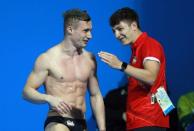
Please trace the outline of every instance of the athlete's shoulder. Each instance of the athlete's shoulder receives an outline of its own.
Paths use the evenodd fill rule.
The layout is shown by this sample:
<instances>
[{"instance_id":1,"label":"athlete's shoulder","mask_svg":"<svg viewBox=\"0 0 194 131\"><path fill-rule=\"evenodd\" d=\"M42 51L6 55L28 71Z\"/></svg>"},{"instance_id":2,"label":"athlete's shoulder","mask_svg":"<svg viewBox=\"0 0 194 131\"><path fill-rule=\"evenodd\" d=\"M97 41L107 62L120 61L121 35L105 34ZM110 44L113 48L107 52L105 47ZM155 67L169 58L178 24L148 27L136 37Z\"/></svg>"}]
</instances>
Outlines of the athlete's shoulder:
<instances>
[{"instance_id":1,"label":"athlete's shoulder","mask_svg":"<svg viewBox=\"0 0 194 131\"><path fill-rule=\"evenodd\" d=\"M48 55L45 51L45 53L40 54L37 58L35 62L35 67L44 68L46 68L48 64L49 60Z\"/></svg>"},{"instance_id":2,"label":"athlete's shoulder","mask_svg":"<svg viewBox=\"0 0 194 131\"><path fill-rule=\"evenodd\" d=\"M83 54L92 59L95 59L95 55L92 53L84 49L83 50Z\"/></svg>"}]
</instances>

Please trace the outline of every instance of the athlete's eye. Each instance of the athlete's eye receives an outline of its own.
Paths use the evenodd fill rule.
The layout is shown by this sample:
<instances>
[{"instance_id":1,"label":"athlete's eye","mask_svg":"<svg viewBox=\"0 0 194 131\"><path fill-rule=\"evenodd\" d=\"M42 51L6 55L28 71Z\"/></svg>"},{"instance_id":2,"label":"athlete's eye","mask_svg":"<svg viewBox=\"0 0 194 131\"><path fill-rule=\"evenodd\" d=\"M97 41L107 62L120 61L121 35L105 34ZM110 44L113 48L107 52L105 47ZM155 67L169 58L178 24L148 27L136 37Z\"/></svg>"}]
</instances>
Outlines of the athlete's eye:
<instances>
[{"instance_id":1,"label":"athlete's eye","mask_svg":"<svg viewBox=\"0 0 194 131\"><path fill-rule=\"evenodd\" d=\"M90 30L89 29L85 29L84 32L89 32Z\"/></svg>"},{"instance_id":2,"label":"athlete's eye","mask_svg":"<svg viewBox=\"0 0 194 131\"><path fill-rule=\"evenodd\" d=\"M116 30L121 31L123 30L123 28L119 28Z\"/></svg>"}]
</instances>

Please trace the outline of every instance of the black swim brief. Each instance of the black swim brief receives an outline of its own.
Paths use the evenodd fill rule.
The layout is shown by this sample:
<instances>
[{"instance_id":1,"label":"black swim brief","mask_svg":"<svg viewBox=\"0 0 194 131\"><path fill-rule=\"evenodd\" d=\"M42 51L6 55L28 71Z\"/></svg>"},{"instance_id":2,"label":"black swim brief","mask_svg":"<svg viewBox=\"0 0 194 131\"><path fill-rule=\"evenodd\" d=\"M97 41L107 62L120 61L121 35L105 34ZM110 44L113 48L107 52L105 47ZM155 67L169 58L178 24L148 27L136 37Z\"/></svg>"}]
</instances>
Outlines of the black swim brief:
<instances>
[{"instance_id":1,"label":"black swim brief","mask_svg":"<svg viewBox=\"0 0 194 131\"><path fill-rule=\"evenodd\" d=\"M60 123L65 125L65 126L69 128L70 131L81 131L86 130L87 127L86 122L84 119L76 119L64 117L58 116L51 116L47 117L47 118L44 124L44 130L48 124L52 122Z\"/></svg>"}]
</instances>

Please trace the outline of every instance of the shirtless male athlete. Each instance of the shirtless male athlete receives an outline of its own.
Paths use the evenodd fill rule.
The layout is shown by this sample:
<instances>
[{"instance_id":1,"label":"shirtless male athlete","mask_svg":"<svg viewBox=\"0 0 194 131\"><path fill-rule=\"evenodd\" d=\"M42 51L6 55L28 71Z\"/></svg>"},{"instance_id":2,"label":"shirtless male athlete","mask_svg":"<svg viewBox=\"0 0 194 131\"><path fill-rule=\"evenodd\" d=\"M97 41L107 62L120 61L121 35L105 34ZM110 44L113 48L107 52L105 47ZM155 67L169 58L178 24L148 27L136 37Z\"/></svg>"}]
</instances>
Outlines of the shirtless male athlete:
<instances>
[{"instance_id":1,"label":"shirtless male athlete","mask_svg":"<svg viewBox=\"0 0 194 131\"><path fill-rule=\"evenodd\" d=\"M50 107L47 118L45 122L45 131L87 131L86 123L84 114L86 110L86 106L85 99L86 90L88 89L90 93L91 104L94 114L96 118L98 127L100 131L105 131L105 125L104 104L102 96L99 87L96 74L96 62L94 56L90 53L83 49L87 43L92 37L91 33L92 25L90 17L86 11L82 11L78 9L74 9L64 12L64 28L65 36L63 41L57 45L51 48L47 51L41 54L36 60L34 68L31 73L26 83L23 93L24 98L29 101L35 103L48 103ZM37 91L37 89L43 84L45 87L46 93L44 94Z\"/></svg>"}]
</instances>

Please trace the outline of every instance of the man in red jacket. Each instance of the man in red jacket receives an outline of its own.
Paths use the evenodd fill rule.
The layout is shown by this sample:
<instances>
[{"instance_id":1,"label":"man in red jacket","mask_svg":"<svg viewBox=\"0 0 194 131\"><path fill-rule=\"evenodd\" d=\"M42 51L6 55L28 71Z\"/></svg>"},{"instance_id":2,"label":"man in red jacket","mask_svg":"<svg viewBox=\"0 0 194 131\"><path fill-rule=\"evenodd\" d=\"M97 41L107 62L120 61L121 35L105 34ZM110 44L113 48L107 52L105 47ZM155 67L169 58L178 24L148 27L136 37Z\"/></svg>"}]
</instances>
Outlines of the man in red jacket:
<instances>
[{"instance_id":1,"label":"man in red jacket","mask_svg":"<svg viewBox=\"0 0 194 131\"><path fill-rule=\"evenodd\" d=\"M166 91L166 79L165 75L166 65L165 57L163 49L160 43L153 38L149 37L147 33L140 30L139 21L137 13L132 9L127 7L117 10L110 18L110 24L114 33L115 37L123 43L123 45L130 45L132 50L132 55L129 64L121 61L114 55L107 52L102 51L98 54L101 57L102 61L106 63L113 68L120 70L127 74L129 77L127 104L127 110L126 114L127 120L127 130L138 131L165 131L169 126L169 116L165 116L162 111L162 110L157 102L151 100L153 94L155 94L158 88L163 86Z\"/></svg>"}]
</instances>

